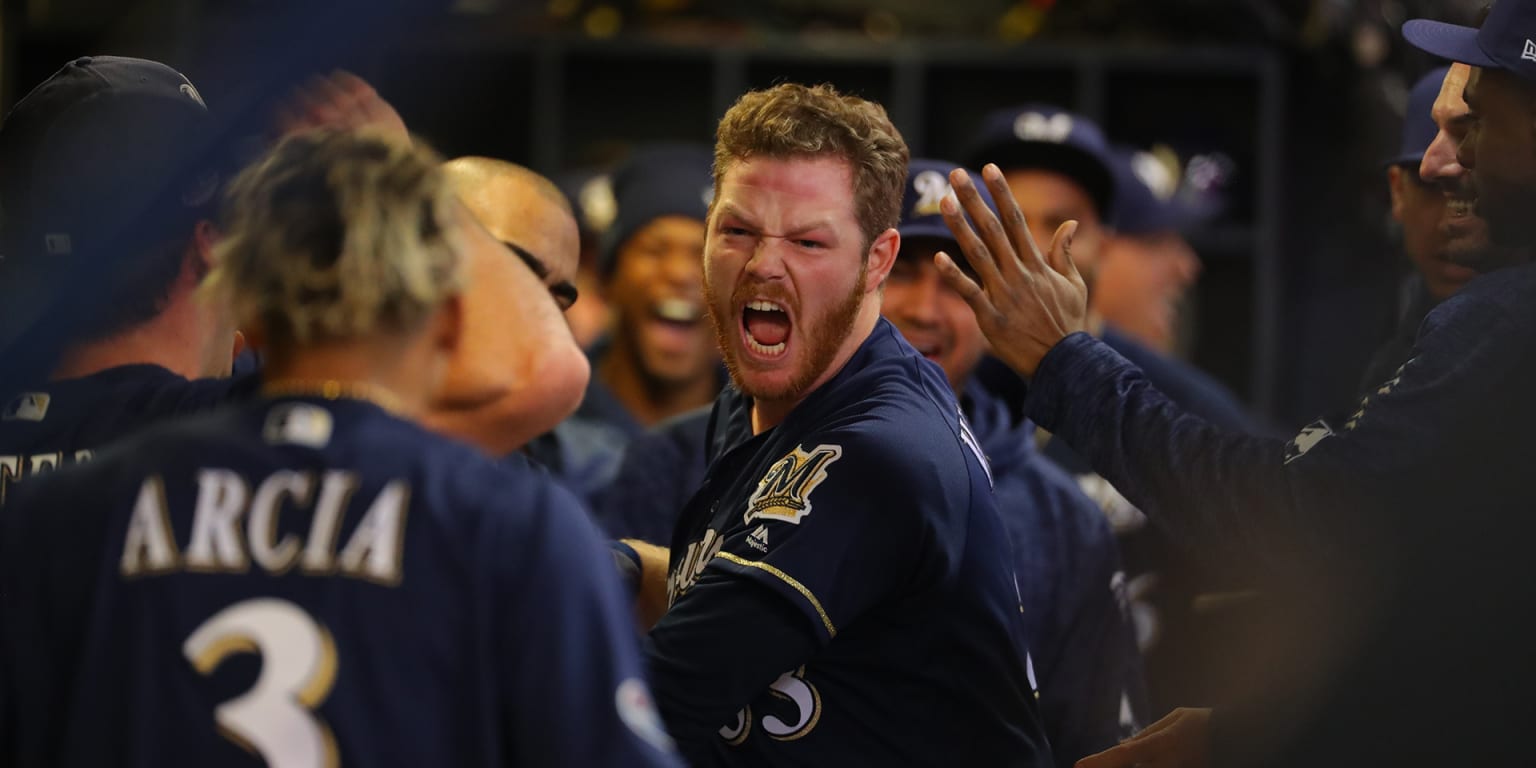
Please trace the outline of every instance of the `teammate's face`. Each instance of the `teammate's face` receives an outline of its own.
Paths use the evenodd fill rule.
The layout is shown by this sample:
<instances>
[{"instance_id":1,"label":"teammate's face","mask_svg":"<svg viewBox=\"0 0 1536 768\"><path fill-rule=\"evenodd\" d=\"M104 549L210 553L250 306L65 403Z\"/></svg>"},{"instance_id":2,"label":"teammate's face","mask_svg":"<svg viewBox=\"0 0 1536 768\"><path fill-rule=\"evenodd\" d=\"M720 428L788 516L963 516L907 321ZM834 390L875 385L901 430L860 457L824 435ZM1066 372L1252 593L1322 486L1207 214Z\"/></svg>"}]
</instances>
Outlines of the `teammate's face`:
<instances>
[{"instance_id":1,"label":"teammate's face","mask_svg":"<svg viewBox=\"0 0 1536 768\"><path fill-rule=\"evenodd\" d=\"M933 263L933 256L940 250L955 254L958 249L952 241L925 238L903 241L900 253L892 268L883 291L882 313L920 353L942 367L953 389L959 394L985 350L985 339L973 312L963 298L944 283Z\"/></svg>"},{"instance_id":2,"label":"teammate's face","mask_svg":"<svg viewBox=\"0 0 1536 768\"><path fill-rule=\"evenodd\" d=\"M1065 175L1049 170L1029 168L1005 171L1005 179L1027 221L1031 234L1042 253L1047 251L1057 229L1066 221L1077 220L1078 228L1073 240L1072 256L1077 268L1092 290L1099 263L1104 237L1100 216L1093 199L1082 185Z\"/></svg>"},{"instance_id":3,"label":"teammate's face","mask_svg":"<svg viewBox=\"0 0 1536 768\"><path fill-rule=\"evenodd\" d=\"M682 216L666 216L651 221L632 235L619 249L614 269L604 292L614 317L615 354L632 355L641 375L655 388L687 387L714 377L719 356L705 320L702 292L705 222Z\"/></svg>"},{"instance_id":4,"label":"teammate's face","mask_svg":"<svg viewBox=\"0 0 1536 768\"><path fill-rule=\"evenodd\" d=\"M851 172L848 162L837 157L787 159L758 158L733 162L722 177L709 220L705 260L706 301L724 359L737 387L757 401L790 406L842 368L878 318L879 304L871 299L891 266L899 240L893 229L881 234L873 244L867 244L856 217Z\"/></svg>"},{"instance_id":5,"label":"teammate's face","mask_svg":"<svg viewBox=\"0 0 1536 768\"><path fill-rule=\"evenodd\" d=\"M1403 216L1398 215L1398 183L1393 180L1394 214L1404 226L1405 247L1435 296L1442 299L1454 292L1475 274L1468 266L1482 263L1489 242L1486 222L1475 211L1476 193L1470 173L1456 160L1457 151L1470 126L1469 110L1462 94L1471 70L1467 64L1451 65L1431 110L1431 115L1439 129L1418 166L1418 178L1443 200L1439 210L1429 210L1428 201L1422 210L1405 209ZM1416 226L1438 230L1433 235L1410 232ZM1408 215L1428 217L1420 222ZM1412 169L1404 168L1404 176L1411 175ZM1410 242L1413 237L1419 237L1419 243Z\"/></svg>"},{"instance_id":6,"label":"teammate's face","mask_svg":"<svg viewBox=\"0 0 1536 768\"><path fill-rule=\"evenodd\" d=\"M530 183L512 178L492 178L478 188L466 190L463 202L491 235L513 249L549 288L552 296L562 310L568 310L575 299L575 287L580 253L579 232L574 217L562 207L542 194Z\"/></svg>"},{"instance_id":7,"label":"teammate's face","mask_svg":"<svg viewBox=\"0 0 1536 768\"><path fill-rule=\"evenodd\" d=\"M1201 265L1198 257L1185 239L1175 231L1141 235L1118 235L1107 238L1103 246L1093 300L1094 309L1117 328L1159 350L1170 351L1175 340L1177 320L1182 300L1199 275Z\"/></svg>"},{"instance_id":8,"label":"teammate's face","mask_svg":"<svg viewBox=\"0 0 1536 768\"><path fill-rule=\"evenodd\" d=\"M1431 296L1438 301L1450 296L1476 274L1469 268L1453 261L1449 256L1450 231L1444 226L1453 206L1439 188L1421 181L1416 170L1407 166L1394 166L1388 170L1392 215L1402 226L1404 251L1424 279Z\"/></svg>"},{"instance_id":9,"label":"teammate's face","mask_svg":"<svg viewBox=\"0 0 1536 768\"><path fill-rule=\"evenodd\" d=\"M1536 221L1530 214L1536 207L1536 112L1531 95L1516 77L1504 71L1473 68L1464 93L1471 117L1469 129L1457 155L1461 165L1471 170L1475 187L1478 193L1477 210L1488 221L1490 238L1496 243L1513 246L1528 246L1536 242Z\"/></svg>"}]
</instances>

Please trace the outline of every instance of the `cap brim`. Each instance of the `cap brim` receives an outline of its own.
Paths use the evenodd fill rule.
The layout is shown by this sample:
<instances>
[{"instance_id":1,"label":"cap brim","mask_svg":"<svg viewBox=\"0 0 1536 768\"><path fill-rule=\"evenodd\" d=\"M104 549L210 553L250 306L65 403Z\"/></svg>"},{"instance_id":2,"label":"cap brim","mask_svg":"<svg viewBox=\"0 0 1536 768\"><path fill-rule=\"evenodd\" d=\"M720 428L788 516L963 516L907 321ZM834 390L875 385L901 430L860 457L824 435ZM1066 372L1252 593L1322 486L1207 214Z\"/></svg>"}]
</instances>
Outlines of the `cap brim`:
<instances>
[{"instance_id":1,"label":"cap brim","mask_svg":"<svg viewBox=\"0 0 1536 768\"><path fill-rule=\"evenodd\" d=\"M1424 19L1415 19L1405 23L1402 28L1402 34L1409 43L1426 52L1448 60L1485 68L1503 68L1489 57L1477 43L1478 29Z\"/></svg>"},{"instance_id":2,"label":"cap brim","mask_svg":"<svg viewBox=\"0 0 1536 768\"><path fill-rule=\"evenodd\" d=\"M909 241L926 238L938 239L954 243L958 242L954 234L946 225L940 222L925 222L899 225L897 229L898 233L904 241Z\"/></svg>"}]
</instances>

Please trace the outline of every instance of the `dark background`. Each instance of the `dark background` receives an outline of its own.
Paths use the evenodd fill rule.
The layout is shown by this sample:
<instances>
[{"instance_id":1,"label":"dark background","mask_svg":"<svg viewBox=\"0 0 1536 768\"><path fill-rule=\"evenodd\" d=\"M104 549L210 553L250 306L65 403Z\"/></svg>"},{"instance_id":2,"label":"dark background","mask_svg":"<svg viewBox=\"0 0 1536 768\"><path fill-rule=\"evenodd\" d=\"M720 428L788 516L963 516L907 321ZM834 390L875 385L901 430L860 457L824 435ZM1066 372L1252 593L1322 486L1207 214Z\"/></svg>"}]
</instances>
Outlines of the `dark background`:
<instances>
[{"instance_id":1,"label":"dark background","mask_svg":"<svg viewBox=\"0 0 1536 768\"><path fill-rule=\"evenodd\" d=\"M0 0L0 108L8 106L70 58L99 52L162 59L187 74L232 130L266 124L272 102L307 74L345 66L375 83L416 131L446 155L485 154L526 164L547 173L617 162L634 143L649 140L711 140L714 121L743 89L784 80L827 81L885 104L917 156L955 157L986 110L1028 101L1053 102L1097 118L1112 139L1141 146L1165 143L1182 154L1221 153L1232 160L1225 214L1191 238L1206 265L1191 305L1188 357L1225 381L1285 432L1323 413L1347 410L1370 352L1393 324L1397 282L1405 268L1388 227L1383 159L1395 152L1406 88L1434 63L1404 44L1397 30L1408 17L1470 22L1480 2L1453 0L727 0L457 0Z\"/></svg>"}]
</instances>

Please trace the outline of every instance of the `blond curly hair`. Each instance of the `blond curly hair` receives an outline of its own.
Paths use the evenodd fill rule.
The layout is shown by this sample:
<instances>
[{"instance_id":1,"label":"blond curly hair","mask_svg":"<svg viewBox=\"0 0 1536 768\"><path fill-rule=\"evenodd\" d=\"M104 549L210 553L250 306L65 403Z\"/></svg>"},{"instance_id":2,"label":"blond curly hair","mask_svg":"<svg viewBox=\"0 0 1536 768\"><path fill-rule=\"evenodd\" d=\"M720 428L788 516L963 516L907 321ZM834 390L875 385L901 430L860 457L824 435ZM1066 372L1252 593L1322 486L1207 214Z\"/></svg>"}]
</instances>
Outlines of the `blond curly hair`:
<instances>
[{"instance_id":1,"label":"blond curly hair","mask_svg":"<svg viewBox=\"0 0 1536 768\"><path fill-rule=\"evenodd\" d=\"M215 268L204 289L229 304L239 327L258 329L272 345L304 344L353 338L381 331L405 331L420 325L443 301L461 290L461 245L452 212L452 190L441 169L441 160L433 151L359 133L315 132L288 137L234 179L226 203L224 238L215 250Z\"/></svg>"}]
</instances>

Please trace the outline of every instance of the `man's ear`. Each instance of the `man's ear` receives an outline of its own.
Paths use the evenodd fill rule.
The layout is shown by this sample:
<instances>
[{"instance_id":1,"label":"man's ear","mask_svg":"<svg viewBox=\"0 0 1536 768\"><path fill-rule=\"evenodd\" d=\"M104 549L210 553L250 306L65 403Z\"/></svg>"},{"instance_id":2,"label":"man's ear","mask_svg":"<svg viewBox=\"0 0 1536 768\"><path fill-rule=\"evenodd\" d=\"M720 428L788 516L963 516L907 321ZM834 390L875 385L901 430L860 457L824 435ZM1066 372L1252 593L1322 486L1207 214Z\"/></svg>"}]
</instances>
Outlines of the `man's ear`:
<instances>
[{"instance_id":1,"label":"man's ear","mask_svg":"<svg viewBox=\"0 0 1536 768\"><path fill-rule=\"evenodd\" d=\"M1388 167L1387 171L1390 200L1390 208L1393 219L1399 222L1403 222L1404 190L1404 185L1409 182L1405 175L1405 169L1397 164Z\"/></svg>"},{"instance_id":2,"label":"man's ear","mask_svg":"<svg viewBox=\"0 0 1536 768\"><path fill-rule=\"evenodd\" d=\"M887 229L878 236L871 245L867 261L865 293L870 293L880 289L893 266L901 245L899 233L894 229Z\"/></svg>"}]
</instances>

